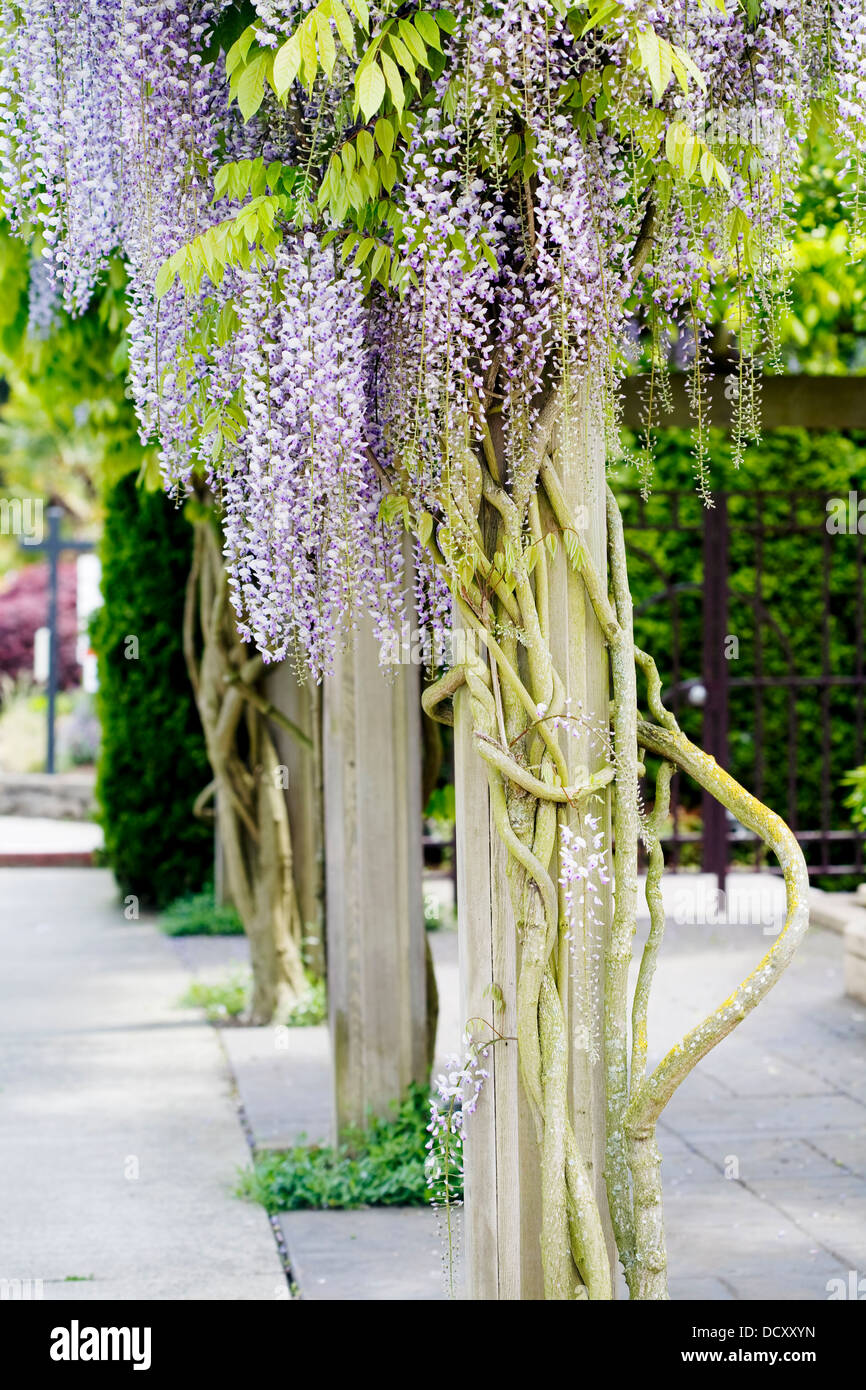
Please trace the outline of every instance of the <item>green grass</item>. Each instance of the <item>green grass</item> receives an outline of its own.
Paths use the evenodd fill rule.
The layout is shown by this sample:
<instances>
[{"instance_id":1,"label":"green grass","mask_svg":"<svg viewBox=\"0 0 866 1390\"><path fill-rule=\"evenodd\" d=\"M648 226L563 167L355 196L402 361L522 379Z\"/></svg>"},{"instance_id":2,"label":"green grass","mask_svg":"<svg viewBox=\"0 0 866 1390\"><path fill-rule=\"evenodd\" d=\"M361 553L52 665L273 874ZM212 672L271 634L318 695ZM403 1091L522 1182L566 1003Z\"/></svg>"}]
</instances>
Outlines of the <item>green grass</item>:
<instances>
[{"instance_id":1,"label":"green grass","mask_svg":"<svg viewBox=\"0 0 866 1390\"><path fill-rule=\"evenodd\" d=\"M235 970L223 980L212 983L194 981L179 1002L179 1006L203 1008L209 1021L216 1023L236 1018L242 1014L247 1004L251 974L246 968Z\"/></svg>"},{"instance_id":2,"label":"green grass","mask_svg":"<svg viewBox=\"0 0 866 1390\"><path fill-rule=\"evenodd\" d=\"M248 1004L251 985L251 973L248 967L237 967L221 980L212 982L194 981L179 1002L179 1007L202 1007L211 1023L224 1023L236 1019L243 1014ZM325 1020L327 1009L325 984L323 980L308 978L307 990L284 1018L275 1021L287 1027L317 1026Z\"/></svg>"},{"instance_id":3,"label":"green grass","mask_svg":"<svg viewBox=\"0 0 866 1390\"><path fill-rule=\"evenodd\" d=\"M308 990L296 1003L283 1021L285 1026L292 1027L317 1026L327 1020L327 1001L325 980L308 977Z\"/></svg>"},{"instance_id":4,"label":"green grass","mask_svg":"<svg viewBox=\"0 0 866 1390\"><path fill-rule=\"evenodd\" d=\"M243 1172L237 1194L260 1203L270 1214L301 1209L351 1208L394 1205L423 1206L431 1199L424 1175L430 1113L428 1088L416 1084L410 1087L403 1101L393 1103L391 1117L372 1120L365 1128L346 1131L339 1146L299 1145L287 1152L257 1158L253 1172Z\"/></svg>"},{"instance_id":5,"label":"green grass","mask_svg":"<svg viewBox=\"0 0 866 1390\"><path fill-rule=\"evenodd\" d=\"M170 936L211 935L243 935L243 925L234 907L229 905L216 905L212 890L177 898L159 917L158 924L161 930Z\"/></svg>"}]
</instances>

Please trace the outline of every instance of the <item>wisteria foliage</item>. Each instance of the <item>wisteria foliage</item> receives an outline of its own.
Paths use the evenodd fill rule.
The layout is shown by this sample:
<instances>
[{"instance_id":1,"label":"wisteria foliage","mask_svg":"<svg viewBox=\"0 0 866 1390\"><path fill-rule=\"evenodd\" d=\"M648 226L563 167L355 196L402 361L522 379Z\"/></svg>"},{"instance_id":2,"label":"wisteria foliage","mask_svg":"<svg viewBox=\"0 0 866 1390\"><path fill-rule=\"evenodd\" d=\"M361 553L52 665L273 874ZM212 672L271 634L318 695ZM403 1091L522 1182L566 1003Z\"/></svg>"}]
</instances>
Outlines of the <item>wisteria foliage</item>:
<instances>
[{"instance_id":1,"label":"wisteria foliage","mask_svg":"<svg viewBox=\"0 0 866 1390\"><path fill-rule=\"evenodd\" d=\"M33 325L48 324L55 302L81 313L111 256L120 252L128 268L131 387L145 439L159 440L165 485L179 495L203 476L223 506L226 557L241 631L270 659L290 655L319 675L365 613L384 632L407 600L405 525L414 535L415 582L423 620L437 622L474 563L472 525L442 508L443 491L477 486L472 458L496 434L505 462L505 482L525 513L538 464L532 436L545 399L591 379L607 420L610 457L618 455L617 383L637 356L648 369L644 472L667 395L665 373L672 356L689 369L698 483L705 492L710 338L720 301L733 334L737 448L759 430L758 372L774 355L774 322L785 293L786 234L803 139L816 119L836 133L849 175L851 213L861 231L861 173L866 145L866 21L859 0L583 0L458 0L444 8L347 0L258 0L256 6L210 0L1 0L0 185L8 219L36 244Z\"/></svg>"}]
</instances>

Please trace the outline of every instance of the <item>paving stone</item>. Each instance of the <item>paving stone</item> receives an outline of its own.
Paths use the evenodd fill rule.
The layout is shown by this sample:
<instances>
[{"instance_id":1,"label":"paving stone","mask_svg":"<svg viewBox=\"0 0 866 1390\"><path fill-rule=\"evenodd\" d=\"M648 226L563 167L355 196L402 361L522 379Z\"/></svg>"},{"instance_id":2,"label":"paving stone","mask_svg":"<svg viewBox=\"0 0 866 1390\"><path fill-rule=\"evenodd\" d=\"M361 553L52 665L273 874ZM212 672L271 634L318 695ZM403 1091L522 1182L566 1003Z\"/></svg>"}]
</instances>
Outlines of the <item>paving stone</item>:
<instances>
[{"instance_id":1,"label":"paving stone","mask_svg":"<svg viewBox=\"0 0 866 1390\"><path fill-rule=\"evenodd\" d=\"M813 1241L840 1258L845 1267L866 1269L866 1180L837 1174L830 1177L803 1179L794 1182L776 1179L755 1185L754 1190L762 1201L770 1202L808 1234Z\"/></svg>"},{"instance_id":2,"label":"paving stone","mask_svg":"<svg viewBox=\"0 0 866 1390\"><path fill-rule=\"evenodd\" d=\"M437 1300L446 1300L443 1247L434 1212L428 1208L380 1208L354 1211L300 1211L282 1214L278 1219L288 1247L293 1272L305 1300Z\"/></svg>"},{"instance_id":3,"label":"paving stone","mask_svg":"<svg viewBox=\"0 0 866 1390\"><path fill-rule=\"evenodd\" d=\"M692 1278L677 1276L669 1278L669 1292L672 1300L706 1301L732 1301L735 1296L731 1288L723 1280L710 1276L700 1276Z\"/></svg>"},{"instance_id":4,"label":"paving stone","mask_svg":"<svg viewBox=\"0 0 866 1390\"><path fill-rule=\"evenodd\" d=\"M862 1131L848 1134L832 1133L810 1136L806 1142L819 1153L824 1156L838 1169L851 1171L861 1177L866 1177L866 1136Z\"/></svg>"},{"instance_id":5,"label":"paving stone","mask_svg":"<svg viewBox=\"0 0 866 1390\"><path fill-rule=\"evenodd\" d=\"M769 1180L778 1179L789 1185L813 1178L835 1178L838 1174L838 1167L832 1160L798 1136L787 1135L764 1138L739 1138L734 1155L730 1153L728 1145L716 1136L696 1137L695 1144L702 1156L718 1171L724 1171L726 1161L734 1157L736 1164L728 1164L737 1178L755 1189Z\"/></svg>"},{"instance_id":6,"label":"paving stone","mask_svg":"<svg viewBox=\"0 0 866 1390\"><path fill-rule=\"evenodd\" d=\"M332 1137L332 1086L328 1029L324 1026L291 1028L221 1028L222 1041L228 1055L256 1147L273 1149L288 1148L300 1142L328 1142Z\"/></svg>"},{"instance_id":7,"label":"paving stone","mask_svg":"<svg viewBox=\"0 0 866 1390\"><path fill-rule=\"evenodd\" d=\"M863 1131L865 1107L853 1098L840 1094L821 1095L814 1096L766 1098L750 1096L737 1096L724 1106L700 1098L689 1105L683 1102L670 1117L670 1122L687 1140L699 1143L702 1136L719 1136L733 1144L742 1137L783 1134L790 1135L817 1135L831 1130L849 1134Z\"/></svg>"}]
</instances>

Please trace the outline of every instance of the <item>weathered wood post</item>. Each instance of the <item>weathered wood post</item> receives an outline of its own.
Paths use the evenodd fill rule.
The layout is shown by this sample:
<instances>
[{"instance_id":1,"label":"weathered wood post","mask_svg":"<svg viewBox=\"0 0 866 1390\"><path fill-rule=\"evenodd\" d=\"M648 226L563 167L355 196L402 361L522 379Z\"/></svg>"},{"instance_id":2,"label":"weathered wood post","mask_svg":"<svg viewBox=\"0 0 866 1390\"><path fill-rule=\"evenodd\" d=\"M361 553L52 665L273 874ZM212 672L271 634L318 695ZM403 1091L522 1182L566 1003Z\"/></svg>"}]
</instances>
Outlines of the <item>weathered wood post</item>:
<instances>
[{"instance_id":1,"label":"weathered wood post","mask_svg":"<svg viewBox=\"0 0 866 1390\"><path fill-rule=\"evenodd\" d=\"M353 646L337 658L334 671L324 682L323 751L326 859L326 930L336 1127L362 1123L369 1108L381 1115L411 1082L427 1079L425 952L422 892L422 861L420 711L417 668L411 664L379 666L380 647L366 621L360 627Z\"/></svg>"},{"instance_id":2,"label":"weathered wood post","mask_svg":"<svg viewBox=\"0 0 866 1390\"><path fill-rule=\"evenodd\" d=\"M304 960L316 974L323 974L325 969L324 940L324 863L321 746L321 689L308 679L301 683L289 663L281 663L267 675L265 685L267 699L309 737L313 748L304 748L290 731L275 722L271 724L271 731L284 774L293 856L294 881L304 932Z\"/></svg>"},{"instance_id":3,"label":"weathered wood post","mask_svg":"<svg viewBox=\"0 0 866 1390\"><path fill-rule=\"evenodd\" d=\"M476 1113L467 1124L464 1230L465 1290L469 1299L537 1299L543 1297L539 1164L534 1129L519 1073L516 1042L508 1041L491 1046L487 1064L489 1072ZM520 947L507 882L507 858L492 821L486 770L474 744L468 689L463 685L454 696L459 934L464 1017L494 1020L491 986L497 986L505 1005L495 1015L495 1027L509 1039L516 1033L516 988ZM587 920L576 929L568 960L559 963L570 982L563 999L570 1043L571 1104L574 1133L588 1165L602 1216L613 1271L616 1259L604 1185L605 1106L603 1060L604 932ZM607 728L609 682L607 649L582 584L560 545L550 569L550 623L552 654L575 714L581 709L600 727ZM581 527L583 540L601 576L606 574L605 452L598 414L573 402L569 428L562 427L554 443L555 455L570 511ZM562 740L572 776L580 763L596 772L604 763L603 749L586 733ZM596 805L610 846L610 794ZM606 901L596 912L603 921L610 922L610 894L604 890ZM595 1018L595 1026L580 1027L578 1018Z\"/></svg>"}]
</instances>

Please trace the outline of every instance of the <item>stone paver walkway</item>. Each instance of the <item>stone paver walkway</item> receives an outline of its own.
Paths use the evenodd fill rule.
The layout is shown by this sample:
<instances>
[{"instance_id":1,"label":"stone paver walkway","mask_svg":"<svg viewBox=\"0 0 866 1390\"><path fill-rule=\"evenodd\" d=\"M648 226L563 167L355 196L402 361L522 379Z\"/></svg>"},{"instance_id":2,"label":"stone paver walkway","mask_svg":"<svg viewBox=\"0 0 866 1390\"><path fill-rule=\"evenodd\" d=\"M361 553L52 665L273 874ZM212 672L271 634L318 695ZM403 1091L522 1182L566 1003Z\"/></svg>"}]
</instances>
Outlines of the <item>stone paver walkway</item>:
<instances>
[{"instance_id":1,"label":"stone paver walkway","mask_svg":"<svg viewBox=\"0 0 866 1390\"><path fill-rule=\"evenodd\" d=\"M702 1063L669 1104L659 1128L673 1299L769 1299L826 1300L828 1281L866 1275L866 1008L842 994L842 938L831 932L813 928L783 979L756 1011ZM778 880L731 877L721 915L711 880L698 875L665 880L669 919L649 1023L653 1061L730 992L770 945L782 922L784 895ZM370 1212L361 1224L351 1213L289 1213L280 1218L303 1296L358 1299L361 1264L383 1291L370 1297L400 1297L390 1278L397 1248L415 1289L438 1275L437 1291L426 1297L441 1297L441 1257L434 1249L432 1221L423 1213L401 1227L389 1214ZM279 1039L264 1029L225 1033L226 1042L254 1133L263 1148L328 1135L329 1058L326 1029L303 1030ZM430 935L440 988L439 1054L460 1045L456 934L442 931ZM700 924L707 909L722 922Z\"/></svg>"},{"instance_id":2,"label":"stone paver walkway","mask_svg":"<svg viewBox=\"0 0 866 1390\"><path fill-rule=\"evenodd\" d=\"M842 938L828 931L813 929L778 985L734 1033L714 1050L677 1092L661 1118L660 1135L673 1298L773 1298L816 1300L828 1298L827 1281L866 1271L866 1007L842 995ZM759 926L688 927L669 925L656 1000L650 1011L650 1039L655 1057L724 998L770 943Z\"/></svg>"},{"instance_id":3,"label":"stone paver walkway","mask_svg":"<svg viewBox=\"0 0 866 1390\"><path fill-rule=\"evenodd\" d=\"M82 869L2 869L0 875L0 1190L4 1194L0 1241L0 1280L41 1280L45 1299L278 1299L288 1294L270 1223L262 1210L231 1195L238 1169L249 1161L220 1036L194 1011L175 1007L189 980L168 942L149 923L125 921L108 872Z\"/></svg>"},{"instance_id":4,"label":"stone paver walkway","mask_svg":"<svg viewBox=\"0 0 866 1390\"><path fill-rule=\"evenodd\" d=\"M0 1061L0 1180L7 1195L0 1278L42 1279L49 1298L274 1298L286 1295L268 1221L259 1209L230 1196L236 1170L247 1158L224 1060L228 1056L248 1123L261 1149L328 1137L330 1084L327 1030L211 1029L198 1014L174 1007L192 970L212 980L245 958L243 938L166 941L149 924L124 921L108 875L97 871L0 870ZM842 994L842 939L815 928L777 988L680 1088L660 1123L672 1294L675 1299L827 1299L829 1281L866 1277L866 1008ZM781 921L781 884L732 879L722 921L700 925L701 915L719 916L708 880L666 879L669 920L649 1023L653 1059L725 997L770 945ZM352 1300L443 1298L442 1257L432 1212L292 1212L279 1218L303 1297ZM456 934L431 934L441 997L439 1054L460 1045Z\"/></svg>"}]
</instances>

